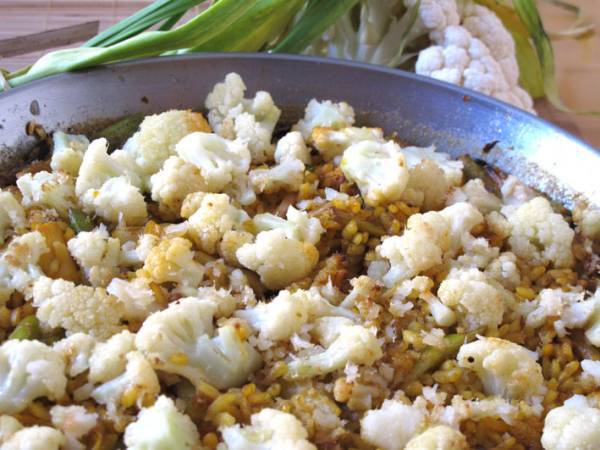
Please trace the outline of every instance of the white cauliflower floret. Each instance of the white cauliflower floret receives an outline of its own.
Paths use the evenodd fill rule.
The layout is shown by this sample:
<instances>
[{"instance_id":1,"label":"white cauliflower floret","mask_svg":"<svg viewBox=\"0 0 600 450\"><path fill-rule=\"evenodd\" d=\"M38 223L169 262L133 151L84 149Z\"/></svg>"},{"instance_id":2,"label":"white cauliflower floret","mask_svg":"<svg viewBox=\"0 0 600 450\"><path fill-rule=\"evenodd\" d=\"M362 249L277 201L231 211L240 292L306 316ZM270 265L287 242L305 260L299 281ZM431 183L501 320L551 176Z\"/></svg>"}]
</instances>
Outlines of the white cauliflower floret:
<instances>
[{"instance_id":1,"label":"white cauliflower floret","mask_svg":"<svg viewBox=\"0 0 600 450\"><path fill-rule=\"evenodd\" d=\"M501 200L493 194L487 191L482 180L480 179L472 179L460 188L455 188L447 202L448 205L463 201L469 202L473 205L483 214L487 214L493 211L499 211L502 205Z\"/></svg>"},{"instance_id":2,"label":"white cauliflower floret","mask_svg":"<svg viewBox=\"0 0 600 450\"><path fill-rule=\"evenodd\" d=\"M486 395L497 395L507 399L530 400L545 393L544 380L541 367L536 361L537 357L535 353L517 344L503 339L486 337L470 343L462 345L457 356L458 366L465 368L469 368L475 371L482 382Z\"/></svg>"},{"instance_id":3,"label":"white cauliflower floret","mask_svg":"<svg viewBox=\"0 0 600 450\"><path fill-rule=\"evenodd\" d=\"M325 161L330 161L344 152L347 148L356 143L363 141L374 141L382 144L385 143L382 128L354 127L348 127L340 129L315 127L312 131L310 138L314 147L319 151Z\"/></svg>"},{"instance_id":4,"label":"white cauliflower floret","mask_svg":"<svg viewBox=\"0 0 600 450\"><path fill-rule=\"evenodd\" d=\"M319 353L297 358L288 363L288 377L292 379L308 378L329 373L344 367L349 363L360 365L371 365L382 356L381 346L373 332L363 326L354 324L353 320L343 317L321 317L314 322L314 330L320 344L325 348Z\"/></svg>"},{"instance_id":5,"label":"white cauliflower floret","mask_svg":"<svg viewBox=\"0 0 600 450\"><path fill-rule=\"evenodd\" d=\"M299 159L286 159L280 163L267 168L259 168L251 170L248 175L249 181L257 193L273 193L282 190L286 190L292 192L298 191L304 179L304 175L305 165Z\"/></svg>"},{"instance_id":6,"label":"white cauliflower floret","mask_svg":"<svg viewBox=\"0 0 600 450\"><path fill-rule=\"evenodd\" d=\"M500 187L503 203L504 204L503 211L510 210L514 207L523 205L537 196L536 192L521 182L518 178L513 175L508 175Z\"/></svg>"},{"instance_id":7,"label":"white cauliflower floret","mask_svg":"<svg viewBox=\"0 0 600 450\"><path fill-rule=\"evenodd\" d=\"M53 328L60 327L65 329L68 335L78 332L84 332L100 339L105 339L120 331L122 327L120 323L122 313L117 300L102 288L97 288L81 285L77 286L73 283L62 279L53 280L46 277L42 277L36 281L33 290L33 305L38 308L35 314L42 324Z\"/></svg>"},{"instance_id":8,"label":"white cauliflower floret","mask_svg":"<svg viewBox=\"0 0 600 450\"><path fill-rule=\"evenodd\" d=\"M244 98L246 87L240 76L236 73L229 73L223 82L216 84L205 100L205 106L209 111L208 116L210 124L219 135L232 139L237 138L247 144L252 156L253 162L260 163L264 162L273 157L273 147L271 143L271 137L281 112L274 103L270 93L263 91L258 91L253 98Z\"/></svg>"},{"instance_id":9,"label":"white cauliflower floret","mask_svg":"<svg viewBox=\"0 0 600 450\"><path fill-rule=\"evenodd\" d=\"M22 204L26 207L39 206L41 205L53 208L63 217L67 215L68 209L73 207L76 203L75 186L73 179L67 174L60 172L51 172L42 171L34 174L27 173L18 178L16 183L23 197Z\"/></svg>"},{"instance_id":10,"label":"white cauliflower floret","mask_svg":"<svg viewBox=\"0 0 600 450\"><path fill-rule=\"evenodd\" d=\"M0 414L13 414L22 411L35 399L41 397L46 397L52 400L57 400L64 396L67 382L65 375L65 365L60 355L50 347L38 341L26 340L16 340L12 339L4 342L0 348L0 379L2 379L2 388L0 392Z\"/></svg>"},{"instance_id":11,"label":"white cauliflower floret","mask_svg":"<svg viewBox=\"0 0 600 450\"><path fill-rule=\"evenodd\" d=\"M8 415L0 415L0 445L6 441L13 435L20 430L23 429L23 425L19 421L13 417Z\"/></svg>"},{"instance_id":12,"label":"white cauliflower floret","mask_svg":"<svg viewBox=\"0 0 600 450\"><path fill-rule=\"evenodd\" d=\"M346 102L334 103L330 100L319 101L313 98L308 103L304 112L304 117L298 121L298 123L292 127L292 131L299 131L306 142L311 142L312 132L316 127L327 128L338 130L352 126L354 123L354 111L350 105Z\"/></svg>"},{"instance_id":13,"label":"white cauliflower floret","mask_svg":"<svg viewBox=\"0 0 600 450\"><path fill-rule=\"evenodd\" d=\"M176 145L176 152L182 160L197 167L206 185L206 190L213 192L221 191L239 177L247 173L250 166L250 153L246 144L236 141L231 141L214 134L196 132L187 136Z\"/></svg>"},{"instance_id":14,"label":"white cauliflower floret","mask_svg":"<svg viewBox=\"0 0 600 450\"><path fill-rule=\"evenodd\" d=\"M194 132L211 132L210 127L201 113L192 112L188 110L171 110L158 114L146 116L140 125L139 130L127 140L122 150L132 157L141 174L148 176L158 172L168 157L174 155L175 145L185 136Z\"/></svg>"},{"instance_id":15,"label":"white cauliflower floret","mask_svg":"<svg viewBox=\"0 0 600 450\"><path fill-rule=\"evenodd\" d=\"M143 223L147 217L147 210L144 198L137 187L133 186L125 177L118 177L107 180L99 189L91 189L85 192L80 198L85 210L94 213L103 219L110 222L119 222L123 221L127 224L134 225Z\"/></svg>"},{"instance_id":16,"label":"white cauliflower floret","mask_svg":"<svg viewBox=\"0 0 600 450\"><path fill-rule=\"evenodd\" d=\"M95 346L89 358L89 369L88 380L93 383L105 382L117 377L126 370L127 362L127 355L131 352L135 350L135 335L127 330L121 332L112 336L106 342L98 342Z\"/></svg>"},{"instance_id":17,"label":"white cauliflower floret","mask_svg":"<svg viewBox=\"0 0 600 450\"><path fill-rule=\"evenodd\" d=\"M469 450L470 448L464 435L459 431L444 425L438 425L427 429L427 430L411 439L405 446L405 450Z\"/></svg>"},{"instance_id":18,"label":"white cauliflower floret","mask_svg":"<svg viewBox=\"0 0 600 450\"><path fill-rule=\"evenodd\" d=\"M459 11L455 0L423 0L419 6L416 27L424 29L429 32L432 39L439 39L445 29L451 26L458 25L460 20ZM405 7L412 7L416 4L416 0L404 0Z\"/></svg>"},{"instance_id":19,"label":"white cauliflower floret","mask_svg":"<svg viewBox=\"0 0 600 450\"><path fill-rule=\"evenodd\" d=\"M91 397L97 402L106 406L108 415L113 420L118 421L123 410L136 405L139 409L144 405L151 404L160 393L160 387L158 378L151 365L141 353L133 350L126 355L127 362L125 371L114 378L95 388L91 393Z\"/></svg>"},{"instance_id":20,"label":"white cauliflower floret","mask_svg":"<svg viewBox=\"0 0 600 450\"><path fill-rule=\"evenodd\" d=\"M260 337L269 340L285 340L301 330L302 326L315 318L325 316L342 316L350 318L355 317L349 310L331 305L327 300L320 295L316 289L306 290L300 289L292 293L286 290L280 291L277 296L268 302L259 302L256 306L242 310L238 310L235 315L247 321L252 327L260 332Z\"/></svg>"},{"instance_id":21,"label":"white cauliflower floret","mask_svg":"<svg viewBox=\"0 0 600 450\"><path fill-rule=\"evenodd\" d=\"M299 160L305 164L309 164L311 160L310 152L300 132L296 131L290 131L280 139L277 143L274 155L275 161L279 164L287 160Z\"/></svg>"},{"instance_id":22,"label":"white cauliflower floret","mask_svg":"<svg viewBox=\"0 0 600 450\"><path fill-rule=\"evenodd\" d=\"M519 257L534 265L540 265L549 261L553 263L555 267L571 267L573 263L573 255L571 247L574 236L574 232L562 216L554 212L548 200L542 197L536 197L512 211L508 214L508 219L513 229L508 241L513 252Z\"/></svg>"},{"instance_id":23,"label":"white cauliflower floret","mask_svg":"<svg viewBox=\"0 0 600 450\"><path fill-rule=\"evenodd\" d=\"M476 268L464 269L453 268L441 284L438 290L438 296L443 304L457 310L468 331L476 330L481 327L485 327L495 329L502 321L505 308L501 292L491 283L487 276Z\"/></svg>"},{"instance_id":24,"label":"white cauliflower floret","mask_svg":"<svg viewBox=\"0 0 600 450\"><path fill-rule=\"evenodd\" d=\"M505 288L509 290L513 290L521 284L521 276L517 264L516 256L510 252L504 252L489 263L485 269L485 274L491 278L496 280Z\"/></svg>"},{"instance_id":25,"label":"white cauliflower floret","mask_svg":"<svg viewBox=\"0 0 600 450\"><path fill-rule=\"evenodd\" d=\"M53 349L62 357L67 369L66 373L71 377L75 377L89 369L91 357L97 342L95 338L85 333L75 333L57 342L53 345Z\"/></svg>"},{"instance_id":26,"label":"white cauliflower floret","mask_svg":"<svg viewBox=\"0 0 600 450\"><path fill-rule=\"evenodd\" d=\"M460 202L446 207L439 213L449 221L451 227L450 234L450 252L448 256L454 256L458 251L466 240L472 238L469 232L476 226L484 222L484 216L470 203Z\"/></svg>"},{"instance_id":27,"label":"white cauliflower floret","mask_svg":"<svg viewBox=\"0 0 600 450\"><path fill-rule=\"evenodd\" d=\"M152 234L144 233L138 237L137 242L133 241L128 241L122 244L120 265L131 267L138 267L143 265L152 248L158 245L160 238Z\"/></svg>"},{"instance_id":28,"label":"white cauliflower floret","mask_svg":"<svg viewBox=\"0 0 600 450\"><path fill-rule=\"evenodd\" d=\"M404 156L407 167L412 170L424 161L428 160L436 164L442 170L447 181L450 186L456 186L461 184L462 180L462 174L463 164L461 161L454 159L447 153L436 151L435 146L427 147L416 147L411 146L400 149Z\"/></svg>"},{"instance_id":29,"label":"white cauliflower floret","mask_svg":"<svg viewBox=\"0 0 600 450\"><path fill-rule=\"evenodd\" d=\"M83 406L75 405L66 406L54 405L50 410L52 425L64 433L67 440L67 447L71 450L82 450L86 447L78 441L79 439L87 434L97 425L98 419L98 414L88 412Z\"/></svg>"},{"instance_id":30,"label":"white cauliflower floret","mask_svg":"<svg viewBox=\"0 0 600 450\"><path fill-rule=\"evenodd\" d=\"M446 203L446 199L449 189L449 185L442 169L435 163L425 158L423 161L409 171L409 179L406 187L402 195L402 200L408 204L420 207L421 211L439 210Z\"/></svg>"},{"instance_id":31,"label":"white cauliflower floret","mask_svg":"<svg viewBox=\"0 0 600 450\"><path fill-rule=\"evenodd\" d=\"M290 205L288 208L286 215L287 220L269 213L255 215L253 221L258 231L266 231L276 229L283 229L289 239L293 239L315 245L319 242L321 236L325 231L318 218L314 217L310 218L306 212L298 210Z\"/></svg>"},{"instance_id":32,"label":"white cauliflower floret","mask_svg":"<svg viewBox=\"0 0 600 450\"><path fill-rule=\"evenodd\" d=\"M84 153L87 149L90 143L86 136L82 135L72 135L59 131L55 131L52 136L53 142L52 156L50 165L53 171L62 171L72 176L77 176L82 162Z\"/></svg>"},{"instance_id":33,"label":"white cauliflower floret","mask_svg":"<svg viewBox=\"0 0 600 450\"><path fill-rule=\"evenodd\" d=\"M24 209L14 196L13 194L7 191L0 191L0 245L4 243L6 233L9 228L16 229L24 228L26 226Z\"/></svg>"},{"instance_id":34,"label":"white cauliflower floret","mask_svg":"<svg viewBox=\"0 0 600 450\"><path fill-rule=\"evenodd\" d=\"M384 144L372 141L363 141L352 145L344 151L340 167L347 179L357 184L366 203L372 206L400 199L409 179L409 175L404 158L400 150L400 146L392 141L388 141Z\"/></svg>"},{"instance_id":35,"label":"white cauliflower floret","mask_svg":"<svg viewBox=\"0 0 600 450\"><path fill-rule=\"evenodd\" d=\"M196 386L205 381L221 389L225 389L242 384L260 365L261 361L257 352L241 338L232 324L225 325L215 330L213 326L213 318L217 310L215 302L190 297L171 304L167 309L155 313L146 319L136 337L136 347L145 353L155 368L180 375L188 379Z\"/></svg>"},{"instance_id":36,"label":"white cauliflower floret","mask_svg":"<svg viewBox=\"0 0 600 450\"><path fill-rule=\"evenodd\" d=\"M488 213L485 218L487 225L488 230L503 240L509 237L511 232L512 228L505 216L500 213L496 211L491 211L493 212Z\"/></svg>"},{"instance_id":37,"label":"white cauliflower floret","mask_svg":"<svg viewBox=\"0 0 600 450\"><path fill-rule=\"evenodd\" d=\"M251 244L254 240L254 236L251 232L231 230L225 233L219 245L218 252L220 256L224 259L226 263L235 266L240 266L241 264L237 258L236 254L237 250L246 244Z\"/></svg>"},{"instance_id":38,"label":"white cauliflower floret","mask_svg":"<svg viewBox=\"0 0 600 450\"><path fill-rule=\"evenodd\" d=\"M274 230L264 231L258 234L254 243L242 245L236 252L236 257L243 266L258 273L263 284L270 289L282 289L291 283L307 276L317 264L319 259L319 254L315 246L309 243L288 238L284 229L275 229Z\"/></svg>"},{"instance_id":39,"label":"white cauliflower floret","mask_svg":"<svg viewBox=\"0 0 600 450\"><path fill-rule=\"evenodd\" d=\"M563 406L555 408L549 411L545 419L543 433L541 439L541 443L545 450L592 450L596 449L600 440L600 409L593 407L587 399L581 395L575 395L565 402Z\"/></svg>"},{"instance_id":40,"label":"white cauliflower floret","mask_svg":"<svg viewBox=\"0 0 600 450\"><path fill-rule=\"evenodd\" d=\"M197 287L200 283L204 274L204 267L199 263L194 260L194 253L192 249L192 244L189 240L178 237L164 239L156 246L151 249L146 259L142 270L148 277L157 283L174 282L186 286Z\"/></svg>"},{"instance_id":41,"label":"white cauliflower floret","mask_svg":"<svg viewBox=\"0 0 600 450\"><path fill-rule=\"evenodd\" d=\"M228 194L217 194L205 193L202 198L198 208L188 219L189 228L188 233L198 247L207 253L212 254L216 253L217 248L225 233L233 229L239 229L243 223L250 220L248 214L232 205Z\"/></svg>"},{"instance_id":42,"label":"white cauliflower floret","mask_svg":"<svg viewBox=\"0 0 600 450\"><path fill-rule=\"evenodd\" d=\"M560 289L543 289L539 294L537 298L529 302L524 302L519 305L520 312L526 319L526 326L533 328L538 328L544 325L549 317L558 318L553 323L555 329L558 335L563 337L567 334L566 329L577 328L583 328L593 315L595 308L600 306L600 290L597 290L595 295L584 300L584 292L565 292Z\"/></svg>"},{"instance_id":43,"label":"white cauliflower floret","mask_svg":"<svg viewBox=\"0 0 600 450\"><path fill-rule=\"evenodd\" d=\"M583 375L592 378L597 386L600 386L600 361L593 360L587 359L581 360L581 367L583 371Z\"/></svg>"},{"instance_id":44,"label":"white cauliflower floret","mask_svg":"<svg viewBox=\"0 0 600 450\"><path fill-rule=\"evenodd\" d=\"M1 450L58 450L62 448L67 444L67 440L63 434L59 431L50 427L48 426L34 426L23 428L16 432L8 439L2 443Z\"/></svg>"},{"instance_id":45,"label":"white cauliflower floret","mask_svg":"<svg viewBox=\"0 0 600 450\"><path fill-rule=\"evenodd\" d=\"M273 450L277 449L294 450L316 450L315 446L308 441L308 434L302 423L292 414L265 407L259 412L252 415L250 419L251 424L243 427L236 425L225 427L220 429L224 442L222 450Z\"/></svg>"},{"instance_id":46,"label":"white cauliflower floret","mask_svg":"<svg viewBox=\"0 0 600 450\"><path fill-rule=\"evenodd\" d=\"M414 405L401 403L400 401L388 399L384 401L380 409L367 411L367 412L360 422L361 430L361 438L370 444L384 450L403 450L413 436L415 436L424 425L427 415L427 410Z\"/></svg>"},{"instance_id":47,"label":"white cauliflower floret","mask_svg":"<svg viewBox=\"0 0 600 450\"><path fill-rule=\"evenodd\" d=\"M151 281L146 278L137 277L129 281L118 278L114 278L106 288L107 292L112 295L121 303L123 312L123 318L127 320L142 321L150 314L161 308L150 285Z\"/></svg>"},{"instance_id":48,"label":"white cauliflower floret","mask_svg":"<svg viewBox=\"0 0 600 450\"><path fill-rule=\"evenodd\" d=\"M579 227L582 235L587 238L592 240L596 240L600 239L600 208L593 205L580 205L578 204L573 211L573 218Z\"/></svg>"},{"instance_id":49,"label":"white cauliflower floret","mask_svg":"<svg viewBox=\"0 0 600 450\"><path fill-rule=\"evenodd\" d=\"M31 288L35 281L44 275L43 271L39 266L39 260L41 256L49 251L44 236L35 230L15 238L11 241L5 251L0 254L0 305L8 301L13 291L17 291L24 294L25 298L30 299L32 294Z\"/></svg>"},{"instance_id":50,"label":"white cauliflower floret","mask_svg":"<svg viewBox=\"0 0 600 450\"><path fill-rule=\"evenodd\" d=\"M585 335L588 341L593 345L600 348L600 289L597 289L594 296L596 303L595 309L591 316L586 330Z\"/></svg>"},{"instance_id":51,"label":"white cauliflower floret","mask_svg":"<svg viewBox=\"0 0 600 450\"><path fill-rule=\"evenodd\" d=\"M200 438L195 425L188 416L178 411L171 399L161 394L152 406L143 408L138 415L137 420L129 424L125 430L124 441L128 450L161 450L165 449L176 450L191 450L198 449L200 444Z\"/></svg>"},{"instance_id":52,"label":"white cauliflower floret","mask_svg":"<svg viewBox=\"0 0 600 450\"><path fill-rule=\"evenodd\" d=\"M97 229L87 232L83 231L68 241L67 245L70 253L74 258L82 269L87 279L92 286L99 286L106 287L119 273L119 269L118 265L121 258L121 248L119 239L113 238L109 235L105 225L101 224Z\"/></svg>"},{"instance_id":53,"label":"white cauliflower floret","mask_svg":"<svg viewBox=\"0 0 600 450\"><path fill-rule=\"evenodd\" d=\"M150 183L152 199L159 203L159 210L162 214L166 214L170 217L178 217L183 201L187 195L194 192L207 190L206 184L201 175L200 169L194 165L187 162L177 156L171 156L165 162L161 169L156 173L150 177Z\"/></svg>"},{"instance_id":54,"label":"white cauliflower floret","mask_svg":"<svg viewBox=\"0 0 600 450\"><path fill-rule=\"evenodd\" d=\"M218 289L213 286L209 287L189 288L180 288L175 291L187 296L211 302L215 308L214 317L218 319L231 316L237 307L237 300L231 293L231 291L223 288Z\"/></svg>"}]
</instances>

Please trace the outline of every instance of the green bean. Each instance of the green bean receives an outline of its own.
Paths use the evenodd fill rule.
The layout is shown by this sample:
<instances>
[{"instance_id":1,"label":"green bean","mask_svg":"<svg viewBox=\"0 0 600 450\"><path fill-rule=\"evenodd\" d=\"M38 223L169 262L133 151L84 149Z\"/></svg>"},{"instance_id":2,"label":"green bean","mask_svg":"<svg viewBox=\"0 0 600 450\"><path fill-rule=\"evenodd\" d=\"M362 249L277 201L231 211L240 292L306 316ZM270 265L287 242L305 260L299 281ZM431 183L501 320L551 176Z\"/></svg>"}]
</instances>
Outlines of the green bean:
<instances>
[{"instance_id":1,"label":"green bean","mask_svg":"<svg viewBox=\"0 0 600 450\"><path fill-rule=\"evenodd\" d=\"M84 231L91 231L93 228L93 223L90 217L80 210L72 208L68 212L69 224L73 230L77 233Z\"/></svg>"},{"instance_id":2,"label":"green bean","mask_svg":"<svg viewBox=\"0 0 600 450\"><path fill-rule=\"evenodd\" d=\"M444 362L449 359L454 357L458 350L465 341L466 336L463 334L451 334L444 337L445 344L446 344L444 348L430 347L423 351L413 367L409 377L409 379L417 379L425 373L438 368Z\"/></svg>"},{"instance_id":3,"label":"green bean","mask_svg":"<svg viewBox=\"0 0 600 450\"><path fill-rule=\"evenodd\" d=\"M9 336L9 339L26 340L32 340L37 339L41 336L41 332L38 320L35 315L30 315L23 318L18 324Z\"/></svg>"}]
</instances>

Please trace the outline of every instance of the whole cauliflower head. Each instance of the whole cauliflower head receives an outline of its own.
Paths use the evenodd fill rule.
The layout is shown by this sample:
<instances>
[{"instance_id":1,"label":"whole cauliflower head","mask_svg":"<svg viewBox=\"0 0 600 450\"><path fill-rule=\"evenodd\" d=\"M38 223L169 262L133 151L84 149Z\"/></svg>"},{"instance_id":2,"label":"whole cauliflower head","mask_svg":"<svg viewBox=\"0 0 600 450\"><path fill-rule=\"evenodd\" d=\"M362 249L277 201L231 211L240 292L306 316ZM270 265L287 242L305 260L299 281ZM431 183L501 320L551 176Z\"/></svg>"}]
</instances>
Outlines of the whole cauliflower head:
<instances>
[{"instance_id":1,"label":"whole cauliflower head","mask_svg":"<svg viewBox=\"0 0 600 450\"><path fill-rule=\"evenodd\" d=\"M271 408L265 408L251 416L251 424L246 426L234 425L220 429L227 450L272 450L276 449L297 450L316 450L316 447L307 440L308 434L302 423L294 415Z\"/></svg>"},{"instance_id":2,"label":"whole cauliflower head","mask_svg":"<svg viewBox=\"0 0 600 450\"><path fill-rule=\"evenodd\" d=\"M473 342L462 345L457 356L458 366L475 371L483 383L486 394L500 396L507 399L528 400L544 394L546 389L544 383L541 367L536 361L537 355L533 352L515 343L499 338L485 337Z\"/></svg>"},{"instance_id":3,"label":"whole cauliflower head","mask_svg":"<svg viewBox=\"0 0 600 450\"><path fill-rule=\"evenodd\" d=\"M255 243L245 244L236 251L236 257L243 266L258 273L263 284L270 289L281 289L298 280L303 278L309 274L317 264L319 259L319 253L314 245L287 237L285 230L277 229L261 232L257 235Z\"/></svg>"},{"instance_id":4,"label":"whole cauliflower head","mask_svg":"<svg viewBox=\"0 0 600 450\"><path fill-rule=\"evenodd\" d=\"M23 228L26 226L24 209L11 192L7 191L0 191L0 245L4 243L6 233L8 229L16 229Z\"/></svg>"},{"instance_id":5,"label":"whole cauliflower head","mask_svg":"<svg viewBox=\"0 0 600 450\"><path fill-rule=\"evenodd\" d=\"M385 400L380 409L372 410L367 411L365 415L360 422L360 432L361 438L370 444L384 450L402 450L424 425L427 415L427 410L414 405L405 404L397 400Z\"/></svg>"},{"instance_id":6,"label":"whole cauliflower head","mask_svg":"<svg viewBox=\"0 0 600 450\"><path fill-rule=\"evenodd\" d=\"M536 197L508 213L508 220L513 227L508 242L514 254L534 265L540 265L551 261L555 267L571 267L574 261L571 247L574 236L574 232L562 216L554 212L549 201L542 197Z\"/></svg>"},{"instance_id":7,"label":"whole cauliflower head","mask_svg":"<svg viewBox=\"0 0 600 450\"><path fill-rule=\"evenodd\" d=\"M167 159L174 154L176 144L187 135L196 132L211 132L210 126L201 113L193 112L189 110L171 110L158 114L146 116L140 125L139 130L128 139L122 149L133 158L141 174L148 176L159 171Z\"/></svg>"},{"instance_id":8,"label":"whole cauliflower head","mask_svg":"<svg viewBox=\"0 0 600 450\"><path fill-rule=\"evenodd\" d=\"M50 165L53 171L61 171L73 176L77 176L82 162L84 153L87 149L90 143L86 136L82 135L73 135L67 134L61 131L55 131L52 136L53 144L51 161Z\"/></svg>"},{"instance_id":9,"label":"whole cauliflower head","mask_svg":"<svg viewBox=\"0 0 600 450\"><path fill-rule=\"evenodd\" d=\"M549 411L545 419L543 433L541 438L541 442L545 450L569 450L573 449L584 450L591 450L596 449L600 440L600 409L593 407L587 399L581 395L575 395L565 402L563 406L555 408Z\"/></svg>"},{"instance_id":10,"label":"whole cauliflower head","mask_svg":"<svg viewBox=\"0 0 600 450\"><path fill-rule=\"evenodd\" d=\"M355 116L353 108L345 102L335 103L329 100L319 101L313 98L309 102L306 107L304 117L293 126L292 130L300 132L305 140L310 143L313 130L317 127L328 128L336 130L352 126L355 120Z\"/></svg>"},{"instance_id":11,"label":"whole cauliflower head","mask_svg":"<svg viewBox=\"0 0 600 450\"><path fill-rule=\"evenodd\" d=\"M348 127L340 129L319 127L313 128L310 139L313 145L319 152L325 161L330 161L339 156L349 147L354 144L364 141L373 141L381 144L385 143L382 128L354 127Z\"/></svg>"},{"instance_id":12,"label":"whole cauliflower head","mask_svg":"<svg viewBox=\"0 0 600 450\"><path fill-rule=\"evenodd\" d=\"M34 174L27 173L18 178L16 183L23 197L22 203L24 207L41 206L46 206L55 209L61 216L66 217L69 209L76 205L75 185L72 177L62 172L51 172L42 171Z\"/></svg>"},{"instance_id":13,"label":"whole cauliflower head","mask_svg":"<svg viewBox=\"0 0 600 450\"><path fill-rule=\"evenodd\" d=\"M0 378L2 382L2 388L0 392L0 414L14 414L23 410L36 398L45 397L51 400L57 400L64 396L66 387L65 365L60 355L50 347L38 341L26 340L16 340L12 339L4 342L0 348Z\"/></svg>"},{"instance_id":14,"label":"whole cauliflower head","mask_svg":"<svg viewBox=\"0 0 600 450\"><path fill-rule=\"evenodd\" d=\"M125 430L124 441L128 450L160 450L164 449L177 450L191 450L199 448L200 438L196 427L190 418L177 410L173 401L162 394L152 406L143 408L138 415L137 420L129 424Z\"/></svg>"},{"instance_id":15,"label":"whole cauliflower head","mask_svg":"<svg viewBox=\"0 0 600 450\"><path fill-rule=\"evenodd\" d=\"M444 425L437 425L430 428L418 435L412 438L405 446L405 450L469 450L470 448L464 435L459 431Z\"/></svg>"},{"instance_id":16,"label":"whole cauliflower head","mask_svg":"<svg viewBox=\"0 0 600 450\"><path fill-rule=\"evenodd\" d=\"M60 327L66 330L67 335L79 332L84 332L100 339L105 339L122 330L121 320L122 314L120 306L116 298L108 294L105 289L81 285L77 286L73 283L62 279L54 280L46 277L42 277L36 281L33 290L33 305L37 307L36 316L42 324L52 328Z\"/></svg>"},{"instance_id":17,"label":"whole cauliflower head","mask_svg":"<svg viewBox=\"0 0 600 450\"><path fill-rule=\"evenodd\" d=\"M155 368L181 375L197 386L205 381L221 390L240 385L260 366L261 361L257 352L239 335L234 324L227 324L216 329L213 325L213 318L218 308L212 301L190 297L170 304L168 308L153 314L145 320L136 337L136 347L146 355Z\"/></svg>"},{"instance_id":18,"label":"whole cauliflower head","mask_svg":"<svg viewBox=\"0 0 600 450\"><path fill-rule=\"evenodd\" d=\"M399 200L409 180L409 175L404 158L400 150L400 146L392 141L381 143L373 141L363 141L352 145L344 151L340 167L346 177L351 181L357 184L362 196L369 205L374 206L383 203Z\"/></svg>"},{"instance_id":19,"label":"whole cauliflower head","mask_svg":"<svg viewBox=\"0 0 600 450\"><path fill-rule=\"evenodd\" d=\"M468 331L476 330L481 327L496 329L502 321L505 308L502 295L498 288L491 282L485 274L475 268L468 269L452 269L445 280L441 284L438 290L438 296L443 304L457 310Z\"/></svg>"},{"instance_id":20,"label":"whole cauliflower head","mask_svg":"<svg viewBox=\"0 0 600 450\"><path fill-rule=\"evenodd\" d=\"M318 353L299 357L288 363L288 372L287 376L291 379L298 379L309 378L329 373L345 367L349 363L360 365L371 365L383 355L381 345L372 331L361 325L357 325L351 320L345 317L322 317L315 321L314 332L324 350Z\"/></svg>"},{"instance_id":21,"label":"whole cauliflower head","mask_svg":"<svg viewBox=\"0 0 600 450\"><path fill-rule=\"evenodd\" d=\"M165 238L156 246L151 249L141 270L145 274L156 283L174 282L186 286L197 287L202 280L204 273L204 267L199 263L194 260L194 253L192 249L192 244L189 240L179 237Z\"/></svg>"}]
</instances>

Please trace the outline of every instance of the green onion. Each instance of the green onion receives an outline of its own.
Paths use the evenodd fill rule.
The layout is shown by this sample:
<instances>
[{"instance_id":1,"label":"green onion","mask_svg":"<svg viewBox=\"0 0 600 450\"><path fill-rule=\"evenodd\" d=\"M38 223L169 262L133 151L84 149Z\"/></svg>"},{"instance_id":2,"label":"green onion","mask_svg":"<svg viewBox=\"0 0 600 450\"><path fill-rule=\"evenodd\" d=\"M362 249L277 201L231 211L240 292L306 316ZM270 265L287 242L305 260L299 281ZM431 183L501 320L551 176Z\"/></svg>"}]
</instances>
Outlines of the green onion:
<instances>
[{"instance_id":1,"label":"green onion","mask_svg":"<svg viewBox=\"0 0 600 450\"><path fill-rule=\"evenodd\" d=\"M120 148L124 141L128 138L135 132L145 117L145 113L137 113L126 117L125 117L110 125L97 133L97 136L106 138L111 148Z\"/></svg>"},{"instance_id":2,"label":"green onion","mask_svg":"<svg viewBox=\"0 0 600 450\"><path fill-rule=\"evenodd\" d=\"M545 0L545 1L571 13L576 17L569 27L558 31L548 33L551 39L570 39L582 37L593 32L595 28L595 24L588 21L582 9L576 5L560 0Z\"/></svg>"},{"instance_id":3,"label":"green onion","mask_svg":"<svg viewBox=\"0 0 600 450\"><path fill-rule=\"evenodd\" d=\"M436 369L445 361L455 356L461 346L465 343L466 335L462 334L451 334L444 337L445 345L443 349L435 347L428 347L422 352L412 369L409 375L410 380L418 379L423 374Z\"/></svg>"},{"instance_id":4,"label":"green onion","mask_svg":"<svg viewBox=\"0 0 600 450\"><path fill-rule=\"evenodd\" d=\"M93 223L90 217L85 214L85 213L78 209L72 208L68 210L68 214L69 224L73 230L77 233L84 231L91 231L93 228Z\"/></svg>"},{"instance_id":5,"label":"green onion","mask_svg":"<svg viewBox=\"0 0 600 450\"><path fill-rule=\"evenodd\" d=\"M12 332L9 336L9 339L24 340L32 340L37 339L41 336L41 332L39 322L35 315L30 315L25 317L20 321Z\"/></svg>"}]
</instances>

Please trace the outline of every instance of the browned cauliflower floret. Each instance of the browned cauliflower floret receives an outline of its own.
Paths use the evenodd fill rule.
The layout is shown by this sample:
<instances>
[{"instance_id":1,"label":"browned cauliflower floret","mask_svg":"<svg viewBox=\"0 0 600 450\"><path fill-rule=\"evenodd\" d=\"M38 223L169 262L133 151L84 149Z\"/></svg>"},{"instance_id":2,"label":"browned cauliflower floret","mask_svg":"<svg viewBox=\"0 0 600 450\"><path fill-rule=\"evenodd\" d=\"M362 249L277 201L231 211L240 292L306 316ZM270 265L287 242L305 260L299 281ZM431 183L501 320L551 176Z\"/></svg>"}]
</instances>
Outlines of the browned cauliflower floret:
<instances>
[{"instance_id":1,"label":"browned cauliflower floret","mask_svg":"<svg viewBox=\"0 0 600 450\"><path fill-rule=\"evenodd\" d=\"M186 286L198 286L204 274L204 269L202 265L194 260L194 253L192 249L192 244L189 240L179 237L163 239L159 244L151 249L146 259L142 272L157 283L174 282Z\"/></svg>"}]
</instances>

